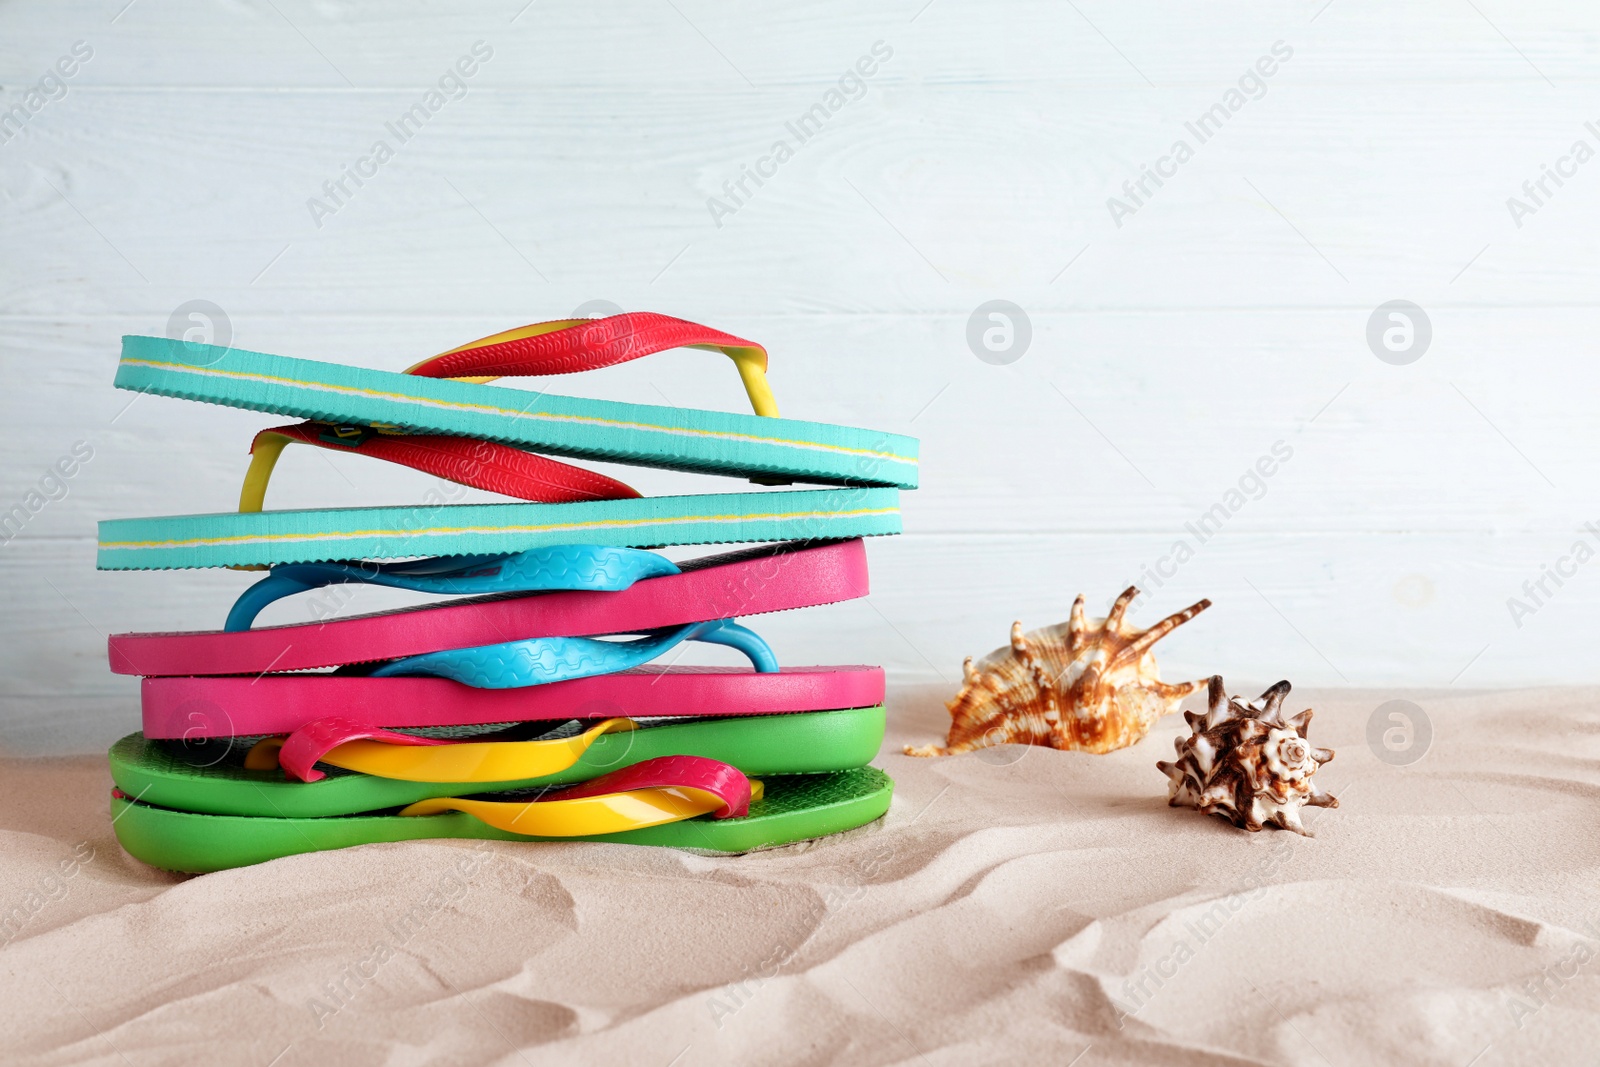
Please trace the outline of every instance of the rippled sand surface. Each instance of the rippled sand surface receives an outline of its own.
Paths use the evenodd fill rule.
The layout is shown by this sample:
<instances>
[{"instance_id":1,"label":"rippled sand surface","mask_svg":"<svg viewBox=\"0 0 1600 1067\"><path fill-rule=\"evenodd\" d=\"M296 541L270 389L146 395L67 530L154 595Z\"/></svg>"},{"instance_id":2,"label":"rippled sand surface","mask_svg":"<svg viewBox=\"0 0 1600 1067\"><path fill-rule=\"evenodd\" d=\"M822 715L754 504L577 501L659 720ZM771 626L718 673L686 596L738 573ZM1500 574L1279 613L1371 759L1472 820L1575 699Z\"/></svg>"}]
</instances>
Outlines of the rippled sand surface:
<instances>
[{"instance_id":1,"label":"rippled sand surface","mask_svg":"<svg viewBox=\"0 0 1600 1067\"><path fill-rule=\"evenodd\" d=\"M730 859L602 844L526 845L449 842L370 846L193 878L156 872L121 853L107 823L108 775L100 758L9 760L0 765L0 1044L7 1062L136 1064L685 1063L1128 1064L1556 1064L1590 1062L1600 1019L1600 703L1586 690L1478 694L1292 694L1293 709L1316 707L1311 739L1339 751L1320 776L1342 806L1309 814L1312 840L1273 830L1252 835L1168 805L1157 760L1169 757L1183 720L1170 718L1139 746L1103 757L1014 747L935 761L898 756L901 744L938 738L948 721L933 691L897 692L881 765L899 782L887 819L838 838ZM1425 710L1434 735L1425 755L1406 766L1384 761L1366 740L1374 709L1399 695Z\"/></svg>"}]
</instances>

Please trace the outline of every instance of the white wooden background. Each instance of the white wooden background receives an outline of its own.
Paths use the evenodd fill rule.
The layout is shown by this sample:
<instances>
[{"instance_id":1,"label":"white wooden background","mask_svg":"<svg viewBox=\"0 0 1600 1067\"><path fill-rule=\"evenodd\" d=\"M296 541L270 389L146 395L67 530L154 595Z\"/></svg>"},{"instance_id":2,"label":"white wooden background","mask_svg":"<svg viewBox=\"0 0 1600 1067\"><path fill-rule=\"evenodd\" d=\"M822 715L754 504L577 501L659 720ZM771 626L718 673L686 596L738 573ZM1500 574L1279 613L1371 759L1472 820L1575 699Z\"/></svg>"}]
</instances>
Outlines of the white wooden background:
<instances>
[{"instance_id":1,"label":"white wooden background","mask_svg":"<svg viewBox=\"0 0 1600 1067\"><path fill-rule=\"evenodd\" d=\"M1504 203L1600 119L1600 12L1592 4L1459 0L1245 3L977 2L715 4L702 0L364 5L330 0L41 0L0 5L0 98L9 108L80 40L94 56L0 153L0 511L12 505L79 439L95 457L0 553L0 744L33 751L90 749L136 726L135 683L105 670L105 633L216 626L246 577L218 572L95 573L94 522L101 517L225 510L234 504L250 435L272 418L112 390L120 334L164 332L172 309L198 298L225 308L238 346L394 369L465 340L598 301L696 319L765 342L785 414L911 433L923 439L924 489L905 497L906 536L874 543L871 600L761 622L789 662L883 662L900 681L954 683L962 656L998 646L1015 617L1031 627L1061 620L1078 590L1104 605L1280 439L1294 458L1139 611L1145 622L1207 595L1217 606L1163 646L1169 674L1387 689L1600 682L1594 644L1600 562L1584 567L1519 628L1506 603L1600 516L1595 298L1600 161L1589 162L1518 228ZM494 57L346 206L317 229L305 204L478 40ZM1116 228L1105 204L1279 40L1294 57L1148 204ZM288 452L268 501L278 507L419 500L428 478L315 450ZM589 395L741 409L743 398L725 360L679 351L561 385ZM719 229L705 206L879 40L894 53L853 101ZM1368 315L1391 299L1412 299L1432 318L1432 348L1408 367L1380 363L1364 341ZM1035 335L1023 359L1003 367L977 360L964 340L969 314L991 298L1024 307ZM724 479L626 471L643 491L735 489ZM303 618L304 604L286 604L267 618Z\"/></svg>"}]
</instances>

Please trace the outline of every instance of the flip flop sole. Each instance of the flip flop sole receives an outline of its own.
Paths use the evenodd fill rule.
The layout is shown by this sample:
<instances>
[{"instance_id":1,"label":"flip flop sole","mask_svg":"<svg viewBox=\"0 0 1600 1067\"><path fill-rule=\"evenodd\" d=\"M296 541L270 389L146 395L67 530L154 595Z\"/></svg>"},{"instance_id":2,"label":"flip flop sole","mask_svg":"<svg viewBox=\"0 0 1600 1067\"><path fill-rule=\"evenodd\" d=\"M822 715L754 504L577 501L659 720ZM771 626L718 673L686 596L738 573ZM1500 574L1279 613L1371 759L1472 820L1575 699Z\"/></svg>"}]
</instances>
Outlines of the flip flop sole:
<instances>
[{"instance_id":1,"label":"flip flop sole","mask_svg":"<svg viewBox=\"0 0 1600 1067\"><path fill-rule=\"evenodd\" d=\"M374 678L295 674L248 676L146 678L141 687L144 735L151 738L186 739L290 733L330 714L384 728L458 727L511 722L614 718L715 717L800 713L823 709L868 707L884 701L885 679L881 667L861 666L791 668L768 674L745 669L646 666L620 673L515 689L476 689L451 680L432 678Z\"/></svg>"},{"instance_id":2,"label":"flip flop sole","mask_svg":"<svg viewBox=\"0 0 1600 1067\"><path fill-rule=\"evenodd\" d=\"M743 617L844 601L868 595L870 591L865 545L856 540L821 545L789 544L747 550L684 563L679 574L643 580L618 592L568 591L462 599L377 614L236 632L142 633L112 635L107 642L112 672L147 676L243 674L310 669L403 657L454 648L475 647L531 638L637 632L719 618Z\"/></svg>"},{"instance_id":3,"label":"flip flop sole","mask_svg":"<svg viewBox=\"0 0 1600 1067\"><path fill-rule=\"evenodd\" d=\"M562 397L539 392L353 367L163 338L126 336L114 385L120 388L340 424L396 426L411 431L487 439L551 454L664 468L769 478L777 476L824 483L917 487L917 440L867 429L732 413Z\"/></svg>"},{"instance_id":4,"label":"flip flop sole","mask_svg":"<svg viewBox=\"0 0 1600 1067\"><path fill-rule=\"evenodd\" d=\"M401 807L428 798L569 784L584 781L647 759L675 755L701 756L729 764L752 777L833 772L864 766L879 753L886 714L882 706L659 725L599 737L571 768L548 776L501 783L424 783L387 779L320 764L328 776L314 782L291 781L281 770L253 771L241 766L250 744L222 739L190 744L154 742L137 732L117 742L108 752L113 781L122 792L146 804L195 813L280 818L311 818L348 815Z\"/></svg>"},{"instance_id":5,"label":"flip flop sole","mask_svg":"<svg viewBox=\"0 0 1600 1067\"><path fill-rule=\"evenodd\" d=\"M178 569L508 553L573 543L642 548L682 545L838 539L898 534L902 530L897 489L854 488L632 498L559 504L511 503L265 511L104 520L98 525L98 570Z\"/></svg>"},{"instance_id":6,"label":"flip flop sole","mask_svg":"<svg viewBox=\"0 0 1600 1067\"><path fill-rule=\"evenodd\" d=\"M155 867L182 872L202 873L255 864L286 856L374 843L446 838L517 841L582 840L671 847L711 853L741 853L825 836L868 824L888 812L894 782L879 769L866 767L842 772L763 779L765 793L745 817L719 820L704 817L619 833L580 838L537 838L505 833L461 812L422 816L370 815L304 819L197 814L153 806L114 795L111 803L112 827L123 847L136 858Z\"/></svg>"}]
</instances>

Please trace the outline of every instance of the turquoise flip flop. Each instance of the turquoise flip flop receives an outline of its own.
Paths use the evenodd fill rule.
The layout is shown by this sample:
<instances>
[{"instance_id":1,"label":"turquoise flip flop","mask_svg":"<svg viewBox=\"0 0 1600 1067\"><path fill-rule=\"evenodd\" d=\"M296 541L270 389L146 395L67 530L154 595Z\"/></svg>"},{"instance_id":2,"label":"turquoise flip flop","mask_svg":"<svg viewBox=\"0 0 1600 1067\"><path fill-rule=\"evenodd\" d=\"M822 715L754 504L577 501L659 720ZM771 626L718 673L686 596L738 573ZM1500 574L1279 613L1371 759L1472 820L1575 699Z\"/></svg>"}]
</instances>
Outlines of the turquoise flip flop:
<instances>
[{"instance_id":1,"label":"turquoise flip flop","mask_svg":"<svg viewBox=\"0 0 1600 1067\"><path fill-rule=\"evenodd\" d=\"M415 374L380 371L157 337L127 336L114 384L120 388L299 417L334 427L345 425L482 439L551 454L661 468L727 474L764 481L789 480L828 484L917 487L917 441L913 438L866 429L756 415L573 398L483 384L497 375L556 373L601 366L676 344L638 345L632 339L661 320L682 327L694 326L661 316L617 316L646 322L618 347L628 350L616 359L584 347L578 362L520 355L517 347L607 327L606 321L541 324L524 330L566 325L564 330L547 336L519 337L514 330L424 363ZM720 344L729 354L760 352L759 365L735 355L754 401L758 397L752 379L759 375L760 392L766 399L764 350L742 341L743 348ZM666 338L682 346L698 335L670 329Z\"/></svg>"},{"instance_id":2,"label":"turquoise flip flop","mask_svg":"<svg viewBox=\"0 0 1600 1067\"><path fill-rule=\"evenodd\" d=\"M901 530L898 490L890 488L843 488L635 498L556 504L519 503L296 510L105 520L99 523L97 567L106 570L255 566L336 561L511 553L547 546L573 544L643 548L671 545L822 540L898 534Z\"/></svg>"}]
</instances>

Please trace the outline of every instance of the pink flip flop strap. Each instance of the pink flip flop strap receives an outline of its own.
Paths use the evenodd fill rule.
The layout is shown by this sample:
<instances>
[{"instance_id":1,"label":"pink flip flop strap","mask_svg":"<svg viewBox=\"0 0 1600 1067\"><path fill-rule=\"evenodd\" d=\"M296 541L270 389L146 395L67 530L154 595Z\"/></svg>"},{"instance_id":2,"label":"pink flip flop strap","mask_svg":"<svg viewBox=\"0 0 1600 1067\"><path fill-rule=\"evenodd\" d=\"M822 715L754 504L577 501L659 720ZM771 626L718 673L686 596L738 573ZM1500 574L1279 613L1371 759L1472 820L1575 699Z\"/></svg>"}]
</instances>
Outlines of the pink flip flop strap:
<instances>
[{"instance_id":1,"label":"pink flip flop strap","mask_svg":"<svg viewBox=\"0 0 1600 1067\"><path fill-rule=\"evenodd\" d=\"M495 442L443 435L421 434L383 434L360 430L347 440L338 439L337 428L319 422L304 422L261 430L251 444L252 453L263 435L274 434L333 451L351 452L415 469L456 483L533 502L556 503L637 498L640 494L628 485L608 476Z\"/></svg>"},{"instance_id":2,"label":"pink flip flop strap","mask_svg":"<svg viewBox=\"0 0 1600 1067\"><path fill-rule=\"evenodd\" d=\"M626 484L602 474L497 443L445 435L382 434L355 427L335 427L317 422L304 422L262 430L250 446L253 453L263 434L274 434L321 448L342 449L412 468L462 484L529 501L554 503L639 497L638 492ZM766 366L766 350L756 343L698 324L654 313L626 313L581 323L536 336L472 346L431 358L407 370L408 374L431 378L541 376L599 369L672 348L697 345L751 350Z\"/></svg>"},{"instance_id":3,"label":"pink flip flop strap","mask_svg":"<svg viewBox=\"0 0 1600 1067\"><path fill-rule=\"evenodd\" d=\"M340 716L331 716L310 722L291 733L278 753L279 766L290 776L304 782L316 781L325 777L325 773L314 768L315 763L334 748L349 741L372 740L398 745L427 747L449 744L446 740L424 738L386 730Z\"/></svg>"},{"instance_id":4,"label":"pink flip flop strap","mask_svg":"<svg viewBox=\"0 0 1600 1067\"><path fill-rule=\"evenodd\" d=\"M419 608L302 625L258 628L247 631L111 635L107 654L114 673L153 676L247 674L337 666L540 637L598 635L629 632L834 603L868 595L869 584L865 547L859 539L810 547L744 552L684 564L684 573L643 580L619 592L561 591L496 598L472 598Z\"/></svg>"},{"instance_id":5,"label":"pink flip flop strap","mask_svg":"<svg viewBox=\"0 0 1600 1067\"><path fill-rule=\"evenodd\" d=\"M695 788L712 794L724 800L724 806L712 815L717 819L747 816L752 792L748 778L734 767L705 757L676 755L651 758L631 766L543 796L541 802L577 799L639 789L663 787Z\"/></svg>"},{"instance_id":6,"label":"pink flip flop strap","mask_svg":"<svg viewBox=\"0 0 1600 1067\"><path fill-rule=\"evenodd\" d=\"M408 373L437 378L492 376L538 376L571 373L601 368L669 349L697 345L746 348L765 351L762 345L698 324L655 313L625 313L575 325L541 335L489 344L440 355L411 368Z\"/></svg>"},{"instance_id":7,"label":"pink flip flop strap","mask_svg":"<svg viewBox=\"0 0 1600 1067\"><path fill-rule=\"evenodd\" d=\"M416 677L372 678L303 674L269 674L261 676L145 678L141 684L143 731L148 739L168 739L291 734L311 723L335 716L357 723L392 728L467 726L526 721L595 720L618 717L712 717L773 714L876 706L884 701L886 677L879 666L788 667L777 673L758 673L753 670L647 666L624 672L519 689L478 690L447 679Z\"/></svg>"}]
</instances>

